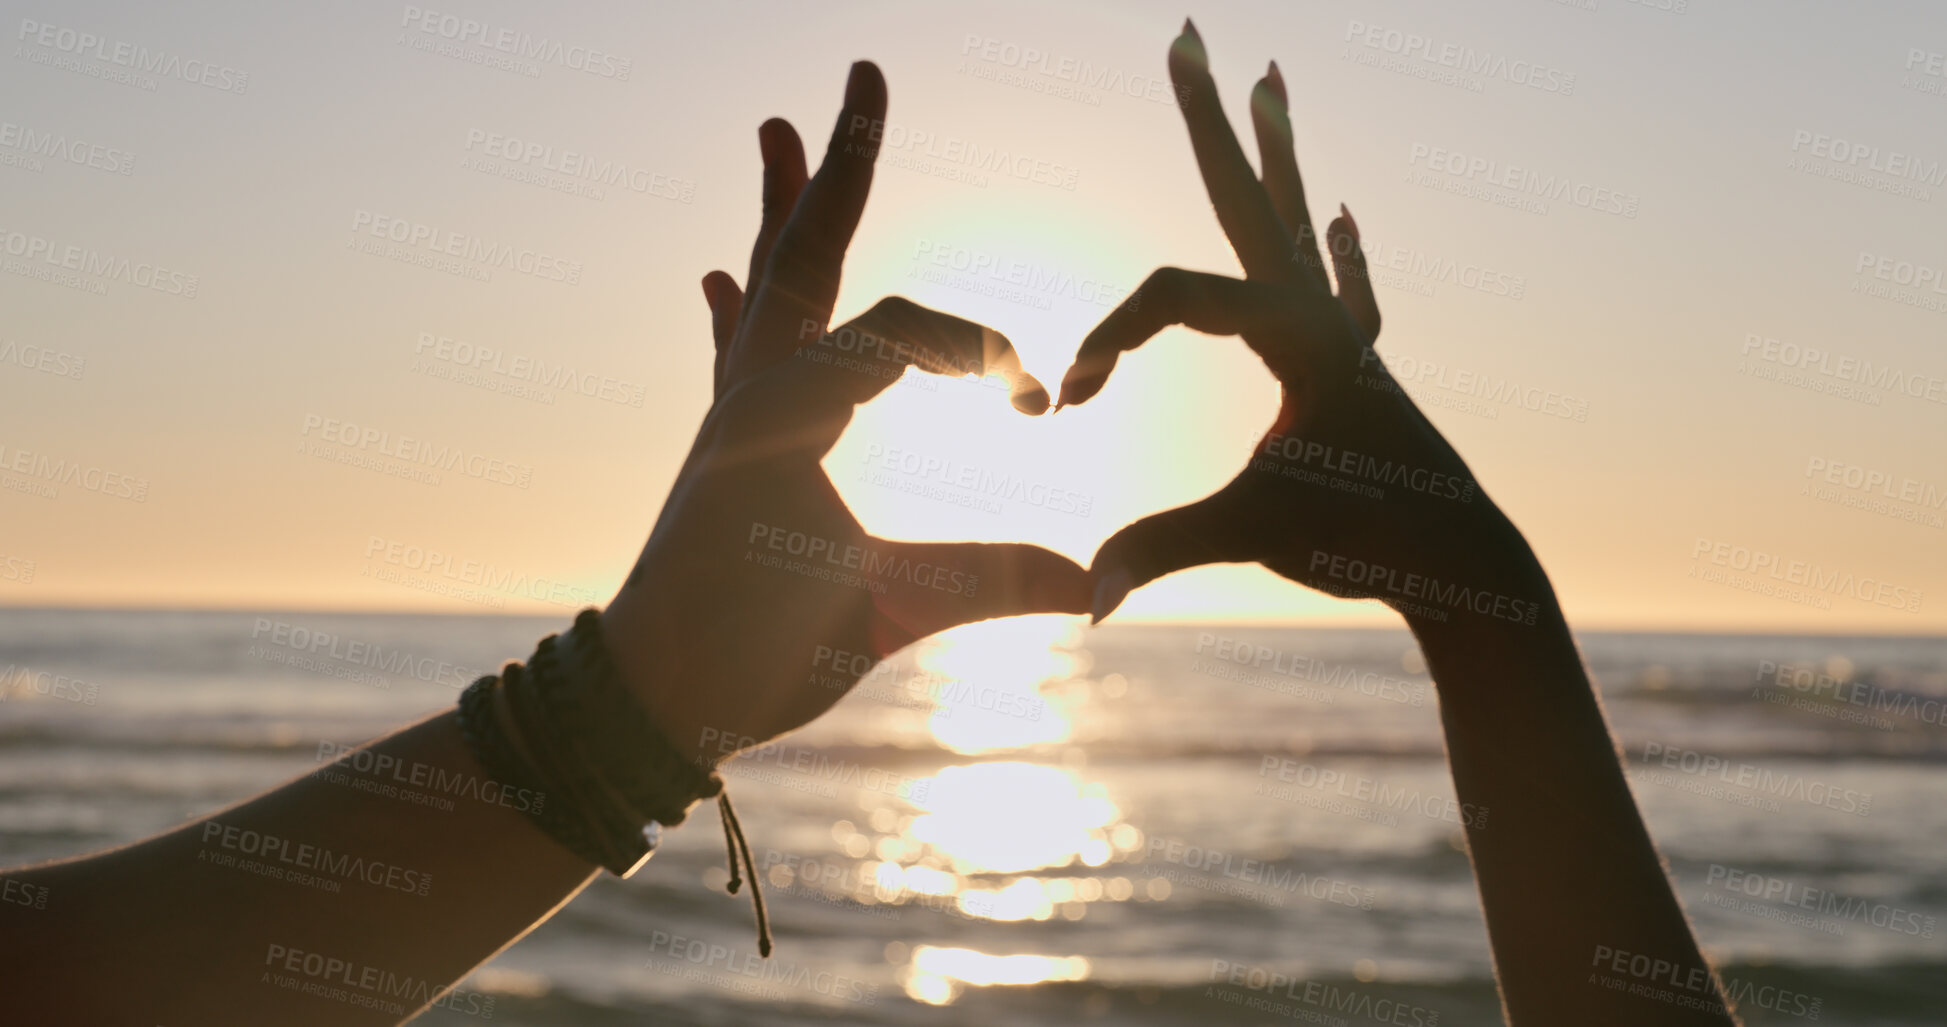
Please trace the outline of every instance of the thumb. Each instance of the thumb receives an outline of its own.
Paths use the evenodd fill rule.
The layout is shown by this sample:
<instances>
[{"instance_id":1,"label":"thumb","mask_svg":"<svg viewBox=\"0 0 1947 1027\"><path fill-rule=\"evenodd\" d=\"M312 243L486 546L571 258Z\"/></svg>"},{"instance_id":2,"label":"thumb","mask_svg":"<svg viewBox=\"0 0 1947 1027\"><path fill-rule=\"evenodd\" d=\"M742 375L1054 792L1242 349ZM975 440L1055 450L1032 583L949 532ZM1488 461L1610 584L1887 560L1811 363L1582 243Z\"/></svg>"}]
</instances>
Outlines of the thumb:
<instances>
[{"instance_id":1,"label":"thumb","mask_svg":"<svg viewBox=\"0 0 1947 1027\"><path fill-rule=\"evenodd\" d=\"M908 635L902 643L974 621L1028 614L1086 612L1090 601L1088 573L1068 558L1033 545L1017 543L954 543L874 541L871 576L875 585L872 602L877 613Z\"/></svg>"},{"instance_id":2,"label":"thumb","mask_svg":"<svg viewBox=\"0 0 1947 1027\"><path fill-rule=\"evenodd\" d=\"M1094 586L1092 620L1097 624L1117 608L1132 590L1170 573L1210 563L1250 562L1257 558L1249 536L1242 492L1235 483L1199 502L1149 516L1124 527L1099 547L1089 573Z\"/></svg>"}]
</instances>

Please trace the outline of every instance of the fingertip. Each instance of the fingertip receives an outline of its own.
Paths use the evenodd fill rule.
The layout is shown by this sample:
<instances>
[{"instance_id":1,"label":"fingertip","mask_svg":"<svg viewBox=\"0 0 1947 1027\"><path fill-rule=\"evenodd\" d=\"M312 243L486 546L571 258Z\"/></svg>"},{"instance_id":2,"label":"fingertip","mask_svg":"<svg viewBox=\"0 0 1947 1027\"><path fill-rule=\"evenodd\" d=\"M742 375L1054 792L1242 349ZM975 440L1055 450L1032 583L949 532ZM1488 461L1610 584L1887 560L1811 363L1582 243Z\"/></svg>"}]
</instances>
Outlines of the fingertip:
<instances>
[{"instance_id":1,"label":"fingertip","mask_svg":"<svg viewBox=\"0 0 1947 1027\"><path fill-rule=\"evenodd\" d=\"M1021 381L1017 381L1011 400L1012 405L1019 411L1030 416L1039 416L1049 411L1050 398L1046 390L1039 381L1024 374Z\"/></svg>"},{"instance_id":2,"label":"fingertip","mask_svg":"<svg viewBox=\"0 0 1947 1027\"><path fill-rule=\"evenodd\" d=\"M1345 203L1341 202L1340 207L1341 215L1346 223L1348 229L1352 237L1356 241L1359 237L1359 232L1356 220L1350 212Z\"/></svg>"},{"instance_id":3,"label":"fingertip","mask_svg":"<svg viewBox=\"0 0 1947 1027\"><path fill-rule=\"evenodd\" d=\"M784 133L790 130L789 123L782 118L772 117L759 125L758 134L761 155L764 163L767 167L776 165L783 156Z\"/></svg>"},{"instance_id":4,"label":"fingertip","mask_svg":"<svg viewBox=\"0 0 1947 1027\"><path fill-rule=\"evenodd\" d=\"M1206 74L1208 70L1208 59L1202 40L1191 23L1186 19L1184 32L1173 41L1170 49L1168 63L1173 79Z\"/></svg>"},{"instance_id":5,"label":"fingertip","mask_svg":"<svg viewBox=\"0 0 1947 1027\"><path fill-rule=\"evenodd\" d=\"M1062 407L1075 406L1086 402L1100 390L1100 382L1097 376L1086 374L1073 374L1065 377L1060 387L1058 409Z\"/></svg>"},{"instance_id":6,"label":"fingertip","mask_svg":"<svg viewBox=\"0 0 1947 1027\"><path fill-rule=\"evenodd\" d=\"M1251 97L1254 114L1261 110L1276 115L1282 113L1284 104L1277 88L1268 75L1258 79L1253 88Z\"/></svg>"},{"instance_id":7,"label":"fingertip","mask_svg":"<svg viewBox=\"0 0 1947 1027\"><path fill-rule=\"evenodd\" d=\"M868 60L854 62L849 71L844 102L846 109L859 111L885 107L887 90L883 74L875 64Z\"/></svg>"},{"instance_id":8,"label":"fingertip","mask_svg":"<svg viewBox=\"0 0 1947 1027\"><path fill-rule=\"evenodd\" d=\"M1092 624L1098 624L1122 604L1134 587L1134 576L1126 567L1112 566L1099 576L1093 593L1090 613Z\"/></svg>"},{"instance_id":9,"label":"fingertip","mask_svg":"<svg viewBox=\"0 0 1947 1027\"><path fill-rule=\"evenodd\" d=\"M1085 570L1071 560L1056 556L1060 563L1046 568L1043 573L1037 574L1027 586L1027 601L1037 612L1084 614L1091 613L1095 589L1091 585L1091 577Z\"/></svg>"}]
</instances>

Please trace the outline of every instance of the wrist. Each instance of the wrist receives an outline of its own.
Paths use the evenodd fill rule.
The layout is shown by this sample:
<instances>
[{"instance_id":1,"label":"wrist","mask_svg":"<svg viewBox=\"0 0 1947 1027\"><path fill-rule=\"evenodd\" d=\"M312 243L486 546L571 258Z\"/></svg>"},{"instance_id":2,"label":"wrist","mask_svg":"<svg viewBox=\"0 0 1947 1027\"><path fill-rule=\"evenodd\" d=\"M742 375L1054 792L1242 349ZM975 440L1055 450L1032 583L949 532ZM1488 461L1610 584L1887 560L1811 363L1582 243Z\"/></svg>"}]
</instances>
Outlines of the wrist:
<instances>
[{"instance_id":1,"label":"wrist","mask_svg":"<svg viewBox=\"0 0 1947 1027\"><path fill-rule=\"evenodd\" d=\"M1490 639L1526 640L1529 645L1539 636L1565 626L1552 586L1536 555L1511 520L1483 496L1483 506L1474 517L1441 521L1438 529L1421 534L1422 567L1437 568L1440 577L1426 587L1424 601L1398 600L1390 602L1425 648Z\"/></svg>"},{"instance_id":2,"label":"wrist","mask_svg":"<svg viewBox=\"0 0 1947 1027\"><path fill-rule=\"evenodd\" d=\"M686 682L693 684L681 664L675 619L664 612L643 587L630 581L601 613L602 637L608 656L626 691L673 747L689 760L709 771L723 760L723 754L703 741L709 726L693 702L694 689L683 687Z\"/></svg>"}]
</instances>

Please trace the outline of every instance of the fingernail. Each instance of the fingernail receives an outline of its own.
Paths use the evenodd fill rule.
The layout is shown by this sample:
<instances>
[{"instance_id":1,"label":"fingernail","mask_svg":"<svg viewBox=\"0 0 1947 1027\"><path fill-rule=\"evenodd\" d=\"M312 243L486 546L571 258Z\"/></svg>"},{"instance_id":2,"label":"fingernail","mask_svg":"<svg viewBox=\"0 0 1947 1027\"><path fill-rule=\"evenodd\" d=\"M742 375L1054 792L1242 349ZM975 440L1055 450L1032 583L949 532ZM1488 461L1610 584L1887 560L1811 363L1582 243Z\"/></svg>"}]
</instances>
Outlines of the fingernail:
<instances>
[{"instance_id":1,"label":"fingernail","mask_svg":"<svg viewBox=\"0 0 1947 1027\"><path fill-rule=\"evenodd\" d=\"M1012 398L1012 405L1021 412L1033 416L1037 416L1047 411L1050 404L1050 398L1045 389L1038 384L1025 384Z\"/></svg>"},{"instance_id":2,"label":"fingernail","mask_svg":"<svg viewBox=\"0 0 1947 1027\"><path fill-rule=\"evenodd\" d=\"M1133 575L1125 568L1117 568L1098 581L1095 591L1091 611L1091 623L1099 623L1118 607L1133 588Z\"/></svg>"},{"instance_id":3,"label":"fingernail","mask_svg":"<svg viewBox=\"0 0 1947 1027\"><path fill-rule=\"evenodd\" d=\"M1345 218L1354 240L1359 240L1359 231L1355 220L1346 205L1342 202L1340 206L1341 213Z\"/></svg>"},{"instance_id":4,"label":"fingernail","mask_svg":"<svg viewBox=\"0 0 1947 1027\"><path fill-rule=\"evenodd\" d=\"M1209 66L1208 57L1203 43L1193 24L1186 18L1183 31L1173 43L1171 49L1172 56L1187 61L1192 66L1200 70L1207 71Z\"/></svg>"},{"instance_id":5,"label":"fingernail","mask_svg":"<svg viewBox=\"0 0 1947 1027\"><path fill-rule=\"evenodd\" d=\"M1086 401L1093 393L1081 378L1064 378L1059 391L1059 400L1057 407L1079 404Z\"/></svg>"}]
</instances>

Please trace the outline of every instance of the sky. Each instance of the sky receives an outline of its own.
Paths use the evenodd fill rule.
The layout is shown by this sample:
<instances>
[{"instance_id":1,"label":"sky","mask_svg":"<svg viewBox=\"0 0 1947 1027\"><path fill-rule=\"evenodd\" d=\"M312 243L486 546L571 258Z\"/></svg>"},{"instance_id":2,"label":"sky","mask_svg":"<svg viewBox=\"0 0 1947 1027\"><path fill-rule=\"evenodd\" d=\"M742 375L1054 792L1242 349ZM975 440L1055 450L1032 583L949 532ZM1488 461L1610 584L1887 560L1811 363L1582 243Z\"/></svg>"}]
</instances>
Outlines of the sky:
<instances>
[{"instance_id":1,"label":"sky","mask_svg":"<svg viewBox=\"0 0 1947 1027\"><path fill-rule=\"evenodd\" d=\"M876 60L890 84L887 143L838 298L839 321L894 293L992 325L1013 339L1027 369L1054 384L1088 328L1158 265L1239 273L1212 215L1168 88L1164 53L1186 13L1196 20L1233 119L1271 58L1286 78L1310 203L1322 221L1343 201L1360 221L1386 321L1379 351L1541 556L1578 628L1928 634L1947 628L1947 243L1947 8L1911 3L1332 0L1286 3L678 4L347 3L306 11L265 4L7 3L0 88L0 605L555 612L607 600L632 564L708 403L712 345L698 279L717 267L742 277L759 215L758 123L782 115L820 152L853 60ZM868 528L891 538L1035 541L1079 560L1133 518L1204 496L1237 473L1277 406L1276 384L1239 341L1175 330L1128 357L1095 402L1031 421L979 383L912 376L863 409L825 467ZM1115 619L1386 625L1390 612L1312 594L1253 566L1176 574L1134 593ZM927 486L927 468L1020 476L1042 503ZM400 459L426 445L465 455L442 470ZM462 588L440 569L468 565L505 584Z\"/></svg>"}]
</instances>

